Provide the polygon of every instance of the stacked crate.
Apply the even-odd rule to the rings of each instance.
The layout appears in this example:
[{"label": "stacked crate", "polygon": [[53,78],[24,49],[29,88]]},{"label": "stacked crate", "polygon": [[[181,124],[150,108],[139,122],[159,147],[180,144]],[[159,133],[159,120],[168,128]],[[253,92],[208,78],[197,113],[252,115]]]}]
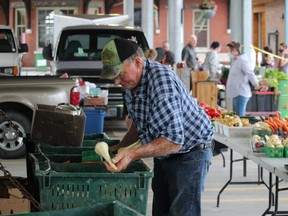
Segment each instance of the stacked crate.
[{"label": "stacked crate", "polygon": [[88,159],[86,153],[94,152],[94,147],[97,142],[104,141],[110,146],[117,144],[121,140],[108,138],[105,134],[94,135],[85,135],[83,143],[81,147],[67,146],[55,146],[41,143],[36,146],[35,152],[28,155],[31,182],[37,192],[35,196],[45,210],[59,210],[75,208],[86,208],[101,203],[109,203],[116,200],[144,215],[146,214],[148,197],[148,192],[150,185],[150,180],[153,176],[153,172],[142,160],[132,161],[125,171],[118,173],[110,173],[101,161],[96,161],[91,159],[90,154]]},{"label": "stacked crate", "polygon": [[284,117],[288,116],[288,80],[278,80],[279,86],[278,84],[278,89],[281,93],[279,100],[278,110],[281,114],[282,118],[286,118]]}]

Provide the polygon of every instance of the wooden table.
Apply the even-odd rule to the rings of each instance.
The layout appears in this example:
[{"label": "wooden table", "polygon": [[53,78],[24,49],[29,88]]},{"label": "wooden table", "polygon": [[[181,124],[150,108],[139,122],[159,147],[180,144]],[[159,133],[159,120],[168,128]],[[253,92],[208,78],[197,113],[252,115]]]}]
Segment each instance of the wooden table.
[{"label": "wooden table", "polygon": [[[288,170],[285,169],[284,164],[288,164],[288,158],[270,158],[263,153],[256,153],[252,152],[249,142],[250,138],[228,137],[216,133],[214,137],[215,140],[225,145],[230,148],[230,178],[218,193],[217,202],[217,207],[219,207],[220,197],[221,194],[229,184],[265,184],[269,191],[268,196],[268,207],[263,215],[269,214],[274,215],[284,215],[282,214],[288,215],[288,211],[278,211],[278,193],[284,190],[288,190],[288,188],[280,188],[279,185],[280,180],[284,180],[284,181],[288,182]],[[244,160],[249,159],[257,164],[261,168],[261,172],[260,177],[262,178],[254,182],[232,182],[233,174],[233,163],[240,160],[234,160],[233,155],[233,151],[237,152],[243,156]],[[268,170],[269,174],[269,183],[267,184],[263,181],[262,174],[262,169]],[[274,203],[274,209],[272,212],[271,208]],[[275,177],[275,183],[273,183],[273,177]],[[275,203],[274,200],[274,192],[275,194]]]}]

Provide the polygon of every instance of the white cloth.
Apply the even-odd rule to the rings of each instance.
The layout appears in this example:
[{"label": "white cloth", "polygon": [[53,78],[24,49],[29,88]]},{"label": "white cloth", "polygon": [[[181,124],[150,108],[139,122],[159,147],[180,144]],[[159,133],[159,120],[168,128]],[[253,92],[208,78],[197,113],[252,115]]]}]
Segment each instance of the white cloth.
[{"label": "white cloth", "polygon": [[220,64],[218,55],[217,51],[213,50],[212,50],[208,52],[207,51],[206,56],[203,65],[203,70],[205,71],[209,71],[209,76],[213,78],[217,77],[216,76],[217,71]]},{"label": "white cloth", "polygon": [[246,54],[243,54],[233,59],[231,63],[231,67],[229,73],[226,88],[227,88],[226,93],[226,97],[229,98],[233,98],[239,96],[250,97],[252,96],[251,89],[249,84],[249,80],[253,86],[258,83],[258,80],[255,74],[252,69],[251,64]]}]

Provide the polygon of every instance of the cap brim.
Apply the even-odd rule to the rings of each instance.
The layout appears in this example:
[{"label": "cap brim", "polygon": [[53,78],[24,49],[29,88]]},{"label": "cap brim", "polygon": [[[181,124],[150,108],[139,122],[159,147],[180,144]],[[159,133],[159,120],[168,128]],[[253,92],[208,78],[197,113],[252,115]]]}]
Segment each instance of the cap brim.
[{"label": "cap brim", "polygon": [[123,63],[113,66],[103,66],[103,68],[101,72],[101,77],[99,78],[103,79],[106,79],[113,80],[119,75],[122,70],[123,66]]}]

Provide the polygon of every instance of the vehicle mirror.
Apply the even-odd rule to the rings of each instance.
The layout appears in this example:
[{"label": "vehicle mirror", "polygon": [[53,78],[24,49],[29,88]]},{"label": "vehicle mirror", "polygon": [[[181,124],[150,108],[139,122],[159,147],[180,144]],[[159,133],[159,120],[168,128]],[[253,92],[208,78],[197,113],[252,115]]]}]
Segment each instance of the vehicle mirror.
[{"label": "vehicle mirror", "polygon": [[25,44],[20,44],[20,47],[19,52],[23,53],[24,52],[28,52],[28,46],[25,42]]},{"label": "vehicle mirror", "polygon": [[42,53],[43,57],[48,60],[53,60],[52,53],[52,47],[51,43],[49,44],[43,48]]}]

